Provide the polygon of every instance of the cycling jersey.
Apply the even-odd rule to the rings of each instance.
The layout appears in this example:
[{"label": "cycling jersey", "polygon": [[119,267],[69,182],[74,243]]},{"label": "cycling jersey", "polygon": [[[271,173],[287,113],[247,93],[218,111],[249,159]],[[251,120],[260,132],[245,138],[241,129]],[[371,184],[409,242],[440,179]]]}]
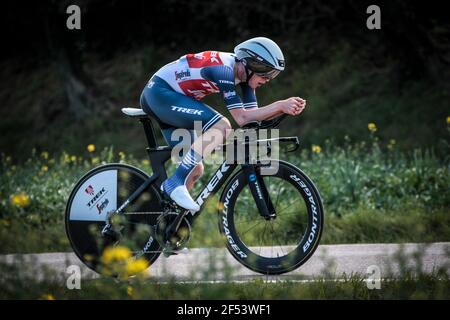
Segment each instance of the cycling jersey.
[{"label": "cycling jersey", "polygon": [[241,83],[244,104],[236,92],[236,86],[239,82],[234,76],[234,72],[235,58],[234,54],[215,51],[206,51],[195,54],[188,54],[182,57],[178,60],[168,64],[156,72],[156,75],[167,82],[175,91],[191,97],[197,100],[200,100],[207,95],[215,93],[221,93],[226,105],[229,110],[237,108],[257,106],[256,98],[254,90],[245,83]]},{"label": "cycling jersey", "polygon": [[[174,129],[179,128],[194,129],[194,121],[202,121],[202,133],[209,129],[224,116],[209,106],[199,101],[209,94],[220,93],[224,100],[228,110],[243,108],[257,108],[257,102],[254,89],[250,88],[247,83],[240,83],[234,76],[235,59],[233,54],[215,51],[206,51],[195,54],[188,54],[175,61],[164,66],[154,74],[144,89],[141,96],[141,107],[147,113],[155,117],[160,121],[163,134],[169,145],[173,146],[179,142],[171,136]],[[236,84],[241,86],[242,96],[242,101],[236,91]],[[195,138],[195,134],[191,133],[191,144]]]}]

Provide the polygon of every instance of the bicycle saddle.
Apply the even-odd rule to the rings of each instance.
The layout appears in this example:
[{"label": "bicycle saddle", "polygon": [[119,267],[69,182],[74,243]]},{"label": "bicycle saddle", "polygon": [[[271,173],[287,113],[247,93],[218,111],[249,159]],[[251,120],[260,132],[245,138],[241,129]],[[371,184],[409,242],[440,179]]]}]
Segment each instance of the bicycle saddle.
[{"label": "bicycle saddle", "polygon": [[143,117],[148,117],[148,116],[142,109],[138,108],[122,108],[121,111],[126,115],[130,117],[142,118]]}]

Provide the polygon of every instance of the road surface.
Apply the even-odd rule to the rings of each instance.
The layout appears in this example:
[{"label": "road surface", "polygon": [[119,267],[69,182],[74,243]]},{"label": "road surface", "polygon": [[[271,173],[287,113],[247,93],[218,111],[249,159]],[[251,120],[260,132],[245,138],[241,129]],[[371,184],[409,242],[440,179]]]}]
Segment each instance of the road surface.
[{"label": "road surface", "polygon": [[[239,264],[226,250],[221,248],[198,249],[190,249],[188,253],[171,256],[167,258],[162,256],[147,270],[152,278],[158,281],[165,281],[174,280],[178,282],[205,281],[246,281],[254,279],[262,279],[266,281],[295,280],[305,281],[319,278],[338,279],[355,274],[366,276],[368,271],[379,270],[382,278],[388,278],[399,275],[403,266],[415,270],[419,270],[429,273],[442,267],[450,273],[450,242],[429,244],[424,247],[420,244],[406,244],[402,246],[395,244],[371,244],[321,245],[310,259],[302,266],[296,270],[286,274],[275,276],[267,276],[256,273]],[[29,266],[33,266],[36,277],[40,277],[42,267],[52,269],[62,276],[67,277],[67,267],[71,265],[79,265],[82,275],[82,279],[97,278],[97,274],[84,266],[74,253],[44,253],[40,254],[6,255],[0,256],[0,261],[10,263],[20,259]],[[420,258],[414,257],[421,247],[423,253]],[[398,255],[402,252],[403,259]]]}]

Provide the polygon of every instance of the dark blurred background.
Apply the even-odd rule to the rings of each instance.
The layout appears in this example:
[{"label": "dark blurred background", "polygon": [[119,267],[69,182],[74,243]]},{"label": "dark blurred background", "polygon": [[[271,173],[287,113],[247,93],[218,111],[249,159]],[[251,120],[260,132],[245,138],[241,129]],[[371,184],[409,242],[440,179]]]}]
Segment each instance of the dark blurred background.
[{"label": "dark blurred background", "polygon": [[[80,153],[92,142],[98,148],[114,145],[115,149],[144,156],[144,137],[140,124],[121,115],[120,108],[124,106],[138,106],[140,92],[151,75],[160,67],[184,54],[212,49],[231,52],[237,43],[255,36],[266,36],[276,41],[285,53],[286,71],[269,84],[257,90],[259,106],[292,96],[300,96],[308,100],[308,108],[300,117],[290,118],[282,128],[282,134],[300,135],[305,148],[312,144],[321,145],[328,139],[338,145],[349,139],[354,140],[368,139],[367,123],[376,123],[381,142],[395,139],[399,149],[409,150],[418,147],[432,147],[439,153],[447,152],[441,146],[449,141],[448,123],[450,86],[450,31],[449,14],[442,1],[324,1],[274,0],[256,1],[172,1],[90,0],[48,1],[2,1],[1,29],[2,33],[0,107],[0,151],[19,160],[28,157],[33,147],[39,151]],[[367,7],[376,3],[381,9],[381,30],[370,30],[366,27]],[[81,9],[81,30],[68,30],[66,7],[76,3]],[[231,119],[218,96],[208,97],[205,101]]]}]

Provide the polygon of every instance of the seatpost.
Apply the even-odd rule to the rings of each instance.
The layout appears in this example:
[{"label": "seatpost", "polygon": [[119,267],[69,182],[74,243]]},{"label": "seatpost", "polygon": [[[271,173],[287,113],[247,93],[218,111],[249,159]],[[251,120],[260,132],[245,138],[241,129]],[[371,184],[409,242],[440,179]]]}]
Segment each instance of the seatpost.
[{"label": "seatpost", "polygon": [[153,172],[153,174],[157,176],[156,181],[156,185],[159,187],[166,178],[167,180],[167,175],[166,170],[164,164],[171,158],[171,154],[172,148],[167,146],[159,146],[156,137],[153,124],[149,117],[143,117],[138,120],[143,124],[146,137],[148,142],[147,153],[148,153]]},{"label": "seatpost", "polygon": [[146,137],[148,142],[149,148],[158,148],[159,145],[158,145],[152,122],[151,122],[150,118],[146,117],[142,117],[144,118],[140,118],[139,120],[143,125]]}]

